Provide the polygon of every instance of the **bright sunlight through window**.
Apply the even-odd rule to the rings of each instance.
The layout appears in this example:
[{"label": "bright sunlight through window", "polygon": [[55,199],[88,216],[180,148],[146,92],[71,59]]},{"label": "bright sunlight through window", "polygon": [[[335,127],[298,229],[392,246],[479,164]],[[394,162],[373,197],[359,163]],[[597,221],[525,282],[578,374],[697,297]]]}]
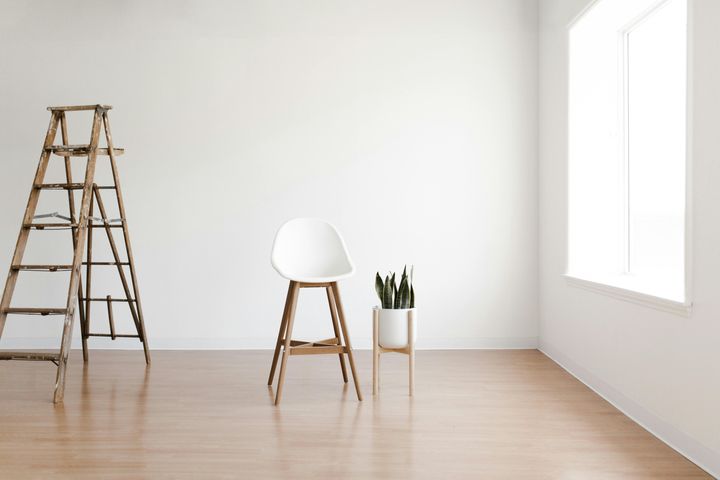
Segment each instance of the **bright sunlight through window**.
[{"label": "bright sunlight through window", "polygon": [[569,171],[568,175],[569,229],[568,276],[684,303],[688,302],[686,290],[686,182],[687,0],[599,0],[569,28]]}]

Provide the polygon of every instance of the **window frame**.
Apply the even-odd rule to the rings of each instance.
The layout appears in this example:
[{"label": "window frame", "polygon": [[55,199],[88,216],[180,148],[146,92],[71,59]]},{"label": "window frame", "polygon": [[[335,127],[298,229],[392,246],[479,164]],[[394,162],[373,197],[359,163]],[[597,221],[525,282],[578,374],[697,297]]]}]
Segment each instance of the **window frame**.
[{"label": "window frame", "polygon": [[[684,0],[686,4],[686,68],[685,175],[684,235],[684,300],[679,301],[640,292],[616,282],[585,278],[570,273],[570,178],[566,175],[565,267],[563,276],[569,285],[633,303],[688,317],[692,312],[693,287],[692,283],[693,275],[693,180],[693,55],[693,45],[692,38],[695,0]],[[618,99],[621,104],[620,132],[623,136],[620,155],[625,174],[622,180],[624,189],[623,216],[628,216],[628,196],[629,192],[628,173],[629,164],[627,148],[628,120],[627,116],[628,94],[627,38],[634,28],[666,4],[670,0],[659,0],[621,28],[618,32],[619,61],[624,63],[619,80],[624,85]],[[566,88],[565,100],[566,104],[565,129],[566,146],[566,172],[569,172],[570,162],[569,147],[570,141],[569,130],[570,104],[569,98],[570,86],[570,34],[573,26],[603,0],[591,0],[566,26],[565,38]],[[626,272],[629,265],[629,231],[625,230],[622,242],[622,248],[624,252],[623,267]],[[628,229],[628,218],[622,218],[623,226]]]}]

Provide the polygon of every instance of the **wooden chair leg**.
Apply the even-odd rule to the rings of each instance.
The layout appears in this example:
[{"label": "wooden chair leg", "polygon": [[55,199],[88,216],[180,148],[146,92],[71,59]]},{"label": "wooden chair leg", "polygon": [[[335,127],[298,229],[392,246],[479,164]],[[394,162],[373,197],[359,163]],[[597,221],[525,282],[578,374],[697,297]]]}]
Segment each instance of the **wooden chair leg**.
[{"label": "wooden chair leg", "polygon": [[273,382],[282,342],[286,335],[285,332],[287,325],[287,317],[293,289],[293,282],[290,282],[288,289],[287,295],[277,339],[270,373],[268,379],[267,386],[272,386]]},{"label": "wooden chair leg", "polygon": [[378,391],[378,384],[379,378],[378,379],[379,370],[378,372],[379,362],[379,314],[377,309],[373,309],[373,395],[377,395]]},{"label": "wooden chair leg", "polygon": [[[331,291],[331,287],[326,287],[326,291],[333,324],[334,334],[336,338],[338,338],[339,343],[342,344],[342,340],[339,327],[336,308],[333,296]],[[347,372],[343,353],[338,354],[339,359],[344,383],[348,382]]]},{"label": "wooden chair leg", "polygon": [[340,324],[344,338],[344,344],[347,348],[347,353],[357,395],[359,401],[362,401],[362,396],[360,388],[358,376],[356,370],[352,349],[351,342],[348,334],[348,330],[346,324],[344,312],[337,282],[332,282],[331,287],[336,306]]},{"label": "wooden chair leg", "polygon": [[275,401],[275,405],[279,405],[281,399],[285,375],[291,340],[299,287],[299,283],[295,282],[291,282],[291,299],[287,315],[287,323],[284,342],[283,353],[280,369],[276,396]]}]

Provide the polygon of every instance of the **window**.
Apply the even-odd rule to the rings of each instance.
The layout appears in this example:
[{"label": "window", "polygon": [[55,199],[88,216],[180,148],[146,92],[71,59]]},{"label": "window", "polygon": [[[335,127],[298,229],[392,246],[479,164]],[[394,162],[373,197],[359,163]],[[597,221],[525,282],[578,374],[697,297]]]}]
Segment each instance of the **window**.
[{"label": "window", "polygon": [[568,276],[682,303],[688,304],[686,281],[686,208],[687,0],[599,0],[571,26],[569,32],[568,215]]}]

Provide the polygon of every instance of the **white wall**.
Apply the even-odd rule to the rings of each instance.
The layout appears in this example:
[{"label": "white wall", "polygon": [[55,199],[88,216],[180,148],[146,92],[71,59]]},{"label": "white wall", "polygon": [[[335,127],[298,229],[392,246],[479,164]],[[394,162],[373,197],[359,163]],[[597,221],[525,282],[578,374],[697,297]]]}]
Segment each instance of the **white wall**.
[{"label": "white wall", "polygon": [[[219,1],[0,1],[0,159],[0,269],[8,267],[48,118],[47,105],[109,102],[116,144],[128,150],[120,165],[151,347],[199,348],[206,347],[273,347],[287,285],[269,266],[269,251],[276,227],[297,215],[329,218],[344,233],[359,273],[341,285],[356,346],[370,346],[374,272],[415,262],[420,323],[419,342],[423,347],[533,347],[537,337],[537,6],[535,0]],[[57,345],[59,322],[52,318],[10,318],[0,347]],[[318,291],[301,296],[296,332],[299,338],[325,336],[330,328],[324,297]],[[38,280],[18,289],[18,298],[28,306],[33,298],[61,300],[64,292]],[[71,128],[72,141],[83,144],[89,124]],[[105,328],[103,307],[96,306],[98,329]],[[91,345],[108,345],[97,338]]]},{"label": "white wall", "polygon": [[565,268],[567,207],[566,198],[567,93],[566,66],[566,25],[588,4],[588,0],[540,0],[540,219],[540,300],[542,349],[644,425],[710,471],[720,475],[720,383],[718,368],[720,364],[720,323],[717,313],[720,309],[720,230],[717,219],[720,214],[720,137],[716,131],[720,120],[720,57],[717,53],[720,2],[713,0],[691,0],[691,38],[694,66],[691,70],[693,101],[693,199],[694,309],[689,319],[569,286],[562,277]]}]

